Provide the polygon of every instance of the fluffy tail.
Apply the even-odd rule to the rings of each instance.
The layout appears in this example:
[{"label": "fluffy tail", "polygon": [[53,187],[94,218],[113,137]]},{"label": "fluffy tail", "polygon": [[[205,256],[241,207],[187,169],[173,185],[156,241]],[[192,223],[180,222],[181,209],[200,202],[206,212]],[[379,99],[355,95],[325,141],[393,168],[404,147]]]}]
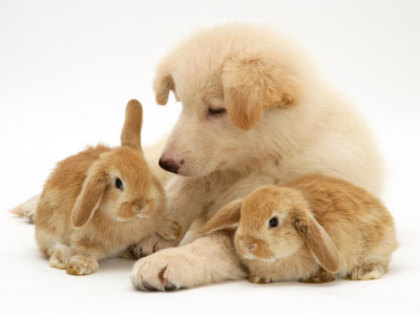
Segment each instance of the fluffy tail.
[{"label": "fluffy tail", "polygon": [[15,215],[19,217],[24,217],[24,213],[23,206],[25,204],[21,204],[19,205],[14,208],[8,211]]},{"label": "fluffy tail", "polygon": [[41,196],[37,195],[36,195],[23,203],[8,211],[19,217],[23,217],[27,219],[30,223],[33,223],[35,218],[37,206],[38,206],[39,197]]}]

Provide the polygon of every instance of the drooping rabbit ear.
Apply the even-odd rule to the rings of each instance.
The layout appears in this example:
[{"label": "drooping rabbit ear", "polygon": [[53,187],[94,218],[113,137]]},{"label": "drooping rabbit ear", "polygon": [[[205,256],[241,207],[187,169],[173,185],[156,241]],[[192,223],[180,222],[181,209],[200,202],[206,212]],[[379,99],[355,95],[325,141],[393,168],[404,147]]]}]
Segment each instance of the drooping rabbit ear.
[{"label": "drooping rabbit ear", "polygon": [[308,211],[295,211],[293,215],[293,224],[295,229],[302,238],[316,260],[325,270],[331,273],[336,273],[339,267],[338,254],[335,244],[328,233],[326,231]]},{"label": "drooping rabbit ear", "polygon": [[202,235],[221,230],[226,229],[234,228],[238,225],[240,218],[240,211],[242,203],[241,199],[230,202],[226,205],[217,212],[204,226],[200,231],[199,234]]},{"label": "drooping rabbit ear", "polygon": [[125,115],[125,122],[122,130],[121,137],[121,145],[130,147],[134,149],[141,150],[141,137],[142,119],[143,115],[142,106],[138,100],[132,99],[127,103]]},{"label": "drooping rabbit ear", "polygon": [[285,108],[296,103],[298,96],[298,84],[296,78],[286,66],[270,60],[266,60],[261,57],[229,60],[224,64],[222,75],[222,80],[225,104],[229,118],[238,127],[244,130],[249,130],[259,121],[262,111],[268,108],[276,106]]},{"label": "drooping rabbit ear", "polygon": [[108,171],[102,163],[97,162],[89,169],[87,178],[85,180],[81,191],[74,205],[71,216],[71,220],[73,227],[77,228],[81,227],[89,221],[99,206],[101,202],[105,192],[108,180]]}]

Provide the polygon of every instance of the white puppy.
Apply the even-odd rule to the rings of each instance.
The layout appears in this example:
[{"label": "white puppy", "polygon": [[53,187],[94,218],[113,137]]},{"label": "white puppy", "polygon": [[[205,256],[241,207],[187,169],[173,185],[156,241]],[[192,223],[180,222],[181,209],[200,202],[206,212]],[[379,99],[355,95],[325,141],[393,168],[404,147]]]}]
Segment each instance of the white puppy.
[{"label": "white puppy", "polygon": [[[167,142],[159,162],[162,168],[183,176],[175,176],[166,183],[169,211],[182,223],[184,232],[189,231],[189,240],[194,239],[194,232],[226,203],[248,194],[259,186],[287,181],[308,173],[316,172],[345,179],[365,188],[375,194],[380,194],[382,186],[382,164],[368,130],[353,108],[338,94],[323,82],[306,57],[294,44],[275,33],[263,28],[246,25],[227,25],[200,32],[182,44],[165,58],[158,68],[155,84],[156,99],[159,104],[166,104],[171,90],[182,104],[182,113]],[[132,282],[137,288],[161,290],[195,286],[214,282],[244,277],[244,272],[233,250],[231,235],[226,231],[199,238],[187,245],[176,248],[166,249],[138,261],[133,269]]]}]

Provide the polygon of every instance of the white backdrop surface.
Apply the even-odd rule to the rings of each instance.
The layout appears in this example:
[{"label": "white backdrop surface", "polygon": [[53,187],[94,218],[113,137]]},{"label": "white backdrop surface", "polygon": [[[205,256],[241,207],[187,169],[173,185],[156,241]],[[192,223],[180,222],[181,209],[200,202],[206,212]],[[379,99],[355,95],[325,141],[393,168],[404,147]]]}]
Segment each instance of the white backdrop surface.
[{"label": "white backdrop surface", "polygon": [[[34,314],[143,313],[147,314],[182,313],[212,314],[218,312],[288,314],[309,312],[323,314],[385,313],[418,314],[420,286],[420,208],[418,199],[420,171],[420,96],[420,3],[416,1],[262,1],[94,1],[0,0],[0,162],[2,178],[0,182],[0,314]],[[259,286],[243,282],[233,282],[170,293],[147,293],[134,291],[128,280],[133,262],[117,259],[104,262],[98,273],[85,277],[73,277],[51,268],[38,252],[33,235],[34,227],[10,215],[6,210],[41,191],[43,183],[57,161],[80,150],[86,145],[101,141],[113,145],[118,144],[125,103],[131,98],[138,98],[145,107],[143,142],[150,145],[169,132],[180,110],[173,98],[165,108],[155,105],[152,84],[154,69],[160,58],[180,40],[199,29],[217,24],[238,21],[270,25],[292,36],[310,52],[327,80],[351,99],[374,131],[381,148],[387,167],[386,189],[382,197],[395,218],[400,246],[393,258],[389,272],[382,280],[359,282],[341,281],[320,285],[281,283]]]}]

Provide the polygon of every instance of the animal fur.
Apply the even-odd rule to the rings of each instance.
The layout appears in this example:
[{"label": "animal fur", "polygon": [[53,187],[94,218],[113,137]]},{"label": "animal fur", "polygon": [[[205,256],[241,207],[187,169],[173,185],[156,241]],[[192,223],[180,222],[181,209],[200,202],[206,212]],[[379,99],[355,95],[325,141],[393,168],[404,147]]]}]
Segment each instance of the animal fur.
[{"label": "animal fur", "polygon": [[[335,277],[345,277],[356,280],[380,278],[387,270],[391,255],[397,245],[393,220],[391,216],[380,200],[363,189],[343,180],[316,174],[311,174],[277,186],[266,186],[259,188],[243,199],[237,200],[224,207],[203,227],[202,232],[206,234],[220,230],[236,228],[235,239],[235,248],[242,261],[248,268],[250,281],[259,283],[283,280],[299,280],[309,282],[321,282],[334,280]],[[269,226],[272,219],[277,226]]]},{"label": "animal fur", "polygon": [[247,274],[236,255],[232,238],[223,231],[197,238],[196,232],[221,208],[233,200],[244,197],[260,186],[283,183],[311,173],[318,173],[346,180],[359,186],[376,196],[381,194],[383,173],[382,162],[371,134],[364,122],[348,101],[323,80],[308,58],[297,45],[275,31],[253,25],[232,24],[216,27],[197,33],[178,46],[164,58],[158,67],[154,85],[158,104],[165,104],[171,91],[182,105],[182,112],[162,151],[162,157],[179,162],[178,176],[169,179],[166,185],[170,212],[180,219],[183,231],[189,231],[183,240],[184,246],[159,252],[138,261],[133,269],[132,282],[136,288],[164,290],[170,288],[189,287],[227,280],[245,278]]}]

